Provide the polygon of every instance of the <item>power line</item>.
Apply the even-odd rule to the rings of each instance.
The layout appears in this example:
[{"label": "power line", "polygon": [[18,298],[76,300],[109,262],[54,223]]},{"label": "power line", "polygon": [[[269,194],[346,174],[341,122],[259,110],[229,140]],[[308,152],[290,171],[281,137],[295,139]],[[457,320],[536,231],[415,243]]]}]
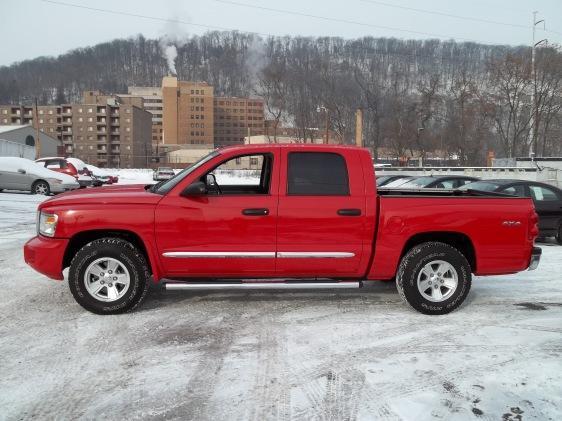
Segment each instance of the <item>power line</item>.
[{"label": "power line", "polygon": [[[430,14],[445,17],[477,22],[481,22],[491,24],[528,29],[532,27],[529,25],[506,22],[492,20],[468,16],[458,15],[450,13],[438,11],[398,5],[386,2],[375,0],[359,0],[359,1],[372,4],[404,10],[412,11],[420,13]],[[542,31],[560,34],[562,34],[562,32],[544,29]]]},{"label": "power line", "polygon": [[464,20],[481,22],[499,25],[509,26],[523,28],[529,28],[529,25],[510,23],[491,20],[473,17],[459,15],[443,12],[430,10],[411,7],[398,5],[380,1],[374,0],[358,0],[362,2],[373,4],[405,10],[417,12],[422,13],[430,14]]},{"label": "power line", "polygon": [[483,43],[487,43],[489,42],[461,37],[455,37],[439,34],[410,30],[399,28],[356,21],[345,19],[328,17],[295,11],[267,7],[263,6],[253,5],[227,0],[213,0],[220,3],[255,9],[278,13],[298,16],[333,22],[343,23],[356,25],[366,27],[396,31],[439,38],[452,39],[470,42]]},{"label": "power line", "polygon": [[216,29],[226,31],[231,31],[256,35],[265,36],[276,36],[272,34],[249,31],[246,31],[214,25],[201,24],[175,19],[144,15],[133,13],[115,10],[98,8],[59,1],[51,0],[40,0],[43,2],[57,5],[82,9],[116,15],[127,16],[145,19],[162,22],[175,23],[205,28],[208,29]]}]

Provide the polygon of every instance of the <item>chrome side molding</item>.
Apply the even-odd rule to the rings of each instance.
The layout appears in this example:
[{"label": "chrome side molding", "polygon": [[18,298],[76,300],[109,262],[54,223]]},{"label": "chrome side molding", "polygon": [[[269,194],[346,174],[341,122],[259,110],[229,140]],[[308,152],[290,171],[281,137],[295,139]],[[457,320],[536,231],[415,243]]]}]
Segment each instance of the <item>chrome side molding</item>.
[{"label": "chrome side molding", "polygon": [[350,258],[355,256],[355,254],[350,252],[277,252],[277,257],[280,258]]},{"label": "chrome side molding", "polygon": [[355,254],[351,252],[270,252],[191,252],[186,252],[178,251],[176,252],[167,252],[163,253],[163,257],[178,258],[276,258],[350,258],[355,256]]},{"label": "chrome side molding", "polygon": [[183,252],[177,251],[179,252],[167,252],[163,253],[163,257],[180,258],[275,258],[275,252]]}]

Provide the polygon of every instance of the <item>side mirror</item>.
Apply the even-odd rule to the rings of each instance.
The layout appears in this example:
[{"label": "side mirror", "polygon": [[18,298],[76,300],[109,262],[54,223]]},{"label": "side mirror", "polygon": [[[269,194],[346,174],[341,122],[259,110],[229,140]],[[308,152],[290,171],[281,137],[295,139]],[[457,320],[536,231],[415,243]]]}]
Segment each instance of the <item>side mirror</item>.
[{"label": "side mirror", "polygon": [[17,172],[21,174],[26,174],[26,170],[22,169],[18,169]]},{"label": "side mirror", "polygon": [[217,184],[216,178],[214,174],[207,174],[206,177],[206,185],[210,187],[215,187]]},{"label": "side mirror", "polygon": [[207,187],[204,183],[200,181],[196,181],[187,187],[182,191],[180,195],[184,197],[193,197],[202,196],[207,194]]}]

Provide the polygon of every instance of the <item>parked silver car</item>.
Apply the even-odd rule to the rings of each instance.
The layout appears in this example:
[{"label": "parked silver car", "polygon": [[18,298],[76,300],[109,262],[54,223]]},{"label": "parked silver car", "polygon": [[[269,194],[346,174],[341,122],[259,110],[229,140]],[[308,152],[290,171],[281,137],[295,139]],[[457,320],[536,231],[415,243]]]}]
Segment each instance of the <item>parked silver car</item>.
[{"label": "parked silver car", "polygon": [[13,190],[28,191],[34,194],[38,194],[47,195],[53,193],[60,193],[71,190],[78,189],[80,186],[74,177],[65,174],[52,171],[28,159],[16,157],[0,157],[0,191],[5,190]]},{"label": "parked silver car", "polygon": [[153,180],[156,181],[161,181],[168,180],[175,176],[175,173],[172,168],[168,167],[158,167],[154,172],[153,176]]}]

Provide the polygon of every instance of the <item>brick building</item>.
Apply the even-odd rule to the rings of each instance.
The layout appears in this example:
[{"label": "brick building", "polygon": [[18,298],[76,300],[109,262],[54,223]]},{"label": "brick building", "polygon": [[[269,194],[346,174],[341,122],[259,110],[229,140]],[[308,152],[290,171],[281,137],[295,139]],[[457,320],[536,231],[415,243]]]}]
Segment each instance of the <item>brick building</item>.
[{"label": "brick building", "polygon": [[231,97],[214,97],[214,143],[216,147],[240,144],[244,144],[244,138],[248,136],[264,135],[264,104],[262,99],[255,99]]},{"label": "brick building", "polygon": [[214,143],[213,134],[213,127],[214,115],[213,102],[214,94],[213,87],[204,82],[198,82],[178,81],[176,77],[164,77],[162,84],[163,114],[163,143],[167,145],[208,145],[212,147]]},{"label": "brick building", "polygon": [[[61,141],[64,156],[74,156],[92,164],[104,167],[137,167],[146,165],[147,157],[152,154],[151,145],[152,115],[143,108],[143,99],[139,97],[122,97],[115,95],[103,95],[96,91],[85,91],[81,104],[66,104],[58,106],[38,106],[38,123],[41,131]],[[23,124],[34,124],[34,106],[0,106],[0,124],[18,125]]]},{"label": "brick building", "polygon": [[152,142],[153,146],[163,143],[163,129],[162,125],[163,117],[163,108],[162,91],[161,87],[137,87],[133,86],[128,88],[128,95],[120,95],[120,97],[141,97],[144,101],[144,109],[152,114]]},{"label": "brick building", "polygon": [[215,96],[213,87],[204,82],[198,82],[178,81],[176,77],[164,77],[162,84],[163,126],[163,144],[168,145],[194,145],[216,147],[244,143],[244,138],[249,132],[253,135],[260,135],[264,133],[264,101],[260,99]]}]

